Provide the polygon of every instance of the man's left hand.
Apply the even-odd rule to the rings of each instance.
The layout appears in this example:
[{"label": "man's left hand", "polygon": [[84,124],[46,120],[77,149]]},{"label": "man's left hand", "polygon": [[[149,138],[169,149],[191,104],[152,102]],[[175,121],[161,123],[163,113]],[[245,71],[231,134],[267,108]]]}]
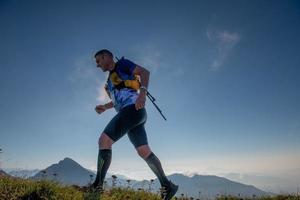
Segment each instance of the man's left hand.
[{"label": "man's left hand", "polygon": [[146,94],[143,92],[141,92],[138,97],[136,101],[135,106],[136,110],[138,110],[145,107],[146,98]]}]

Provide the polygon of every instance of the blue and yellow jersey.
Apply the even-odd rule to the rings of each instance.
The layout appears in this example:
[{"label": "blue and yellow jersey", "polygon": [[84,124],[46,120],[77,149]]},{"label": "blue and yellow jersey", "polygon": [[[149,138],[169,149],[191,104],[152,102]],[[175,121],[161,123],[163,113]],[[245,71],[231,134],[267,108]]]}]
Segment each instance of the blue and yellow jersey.
[{"label": "blue and yellow jersey", "polygon": [[[129,88],[125,88],[119,89],[114,88],[114,82],[113,84],[111,80],[108,76],[107,84],[107,88],[111,98],[114,105],[115,110],[118,112],[124,107],[135,103],[138,96],[137,90]],[[110,72],[109,76],[113,73],[111,72],[116,72],[119,77],[123,80],[133,80],[135,79],[135,75],[133,73],[134,68],[135,70],[136,64],[131,61],[127,59],[121,58],[116,64],[114,71]]]}]

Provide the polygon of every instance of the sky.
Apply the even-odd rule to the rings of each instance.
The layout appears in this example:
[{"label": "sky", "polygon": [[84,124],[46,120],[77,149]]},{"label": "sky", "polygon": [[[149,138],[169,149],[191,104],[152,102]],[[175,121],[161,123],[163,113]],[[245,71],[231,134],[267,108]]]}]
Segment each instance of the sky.
[{"label": "sky", "polygon": [[[94,53],[103,48],[110,50],[119,58],[123,56],[150,71],[149,89],[168,121],[164,121],[150,101],[146,101],[147,117],[146,129],[150,147],[160,160],[167,175],[177,172],[187,174],[219,174],[234,173],[276,176],[300,177],[300,95],[299,91],[300,83],[300,1],[247,1],[243,0],[217,1],[91,1],[68,0],[60,1],[28,1],[2,0],[0,6],[0,147],[4,151],[0,154],[1,168],[44,169],[68,156],[86,168],[96,170],[99,137],[106,125],[116,113],[112,108],[99,116],[94,110],[95,106],[110,101],[102,89],[108,75],[95,67]],[[139,157],[126,135],[113,145],[113,157],[109,172],[123,174],[138,180],[155,177],[143,159]]]}]

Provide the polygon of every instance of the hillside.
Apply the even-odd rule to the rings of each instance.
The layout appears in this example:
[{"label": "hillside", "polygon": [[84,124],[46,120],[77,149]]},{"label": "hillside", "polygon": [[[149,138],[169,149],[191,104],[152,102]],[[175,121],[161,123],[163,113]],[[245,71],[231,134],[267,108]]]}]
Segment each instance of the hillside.
[{"label": "hillside", "polygon": [[[0,200],[5,200],[9,199],[12,200],[16,199],[20,200],[37,199],[48,199],[71,200],[95,200],[100,199],[99,193],[85,193],[76,188],[79,186],[64,186],[53,181],[41,180],[33,180],[2,176],[0,179]],[[160,200],[159,196],[145,191],[136,191],[129,189],[113,188],[113,189],[105,191],[103,195],[101,195],[101,200],[139,200]]]},{"label": "hillside", "polygon": [[[31,180],[12,177],[2,176],[0,178],[0,200],[8,199],[12,200],[19,199],[17,200],[40,199],[48,199],[71,200],[100,200],[99,194],[95,193],[85,193],[75,188],[79,187],[65,186],[61,185],[56,182],[44,180]],[[103,195],[101,195],[101,200],[160,200],[159,195],[157,194],[153,194],[143,190],[136,191],[131,189],[124,189],[116,187],[105,191]],[[283,195],[279,196],[270,197],[270,196],[261,198],[253,197],[253,199],[258,200],[300,200],[300,196],[292,195]],[[239,200],[243,198],[234,197],[229,195],[227,196],[220,196],[215,199],[217,200]],[[197,200],[197,199],[184,196],[178,196],[172,200],[188,200],[192,199]],[[251,198],[244,198],[246,200]]]}]

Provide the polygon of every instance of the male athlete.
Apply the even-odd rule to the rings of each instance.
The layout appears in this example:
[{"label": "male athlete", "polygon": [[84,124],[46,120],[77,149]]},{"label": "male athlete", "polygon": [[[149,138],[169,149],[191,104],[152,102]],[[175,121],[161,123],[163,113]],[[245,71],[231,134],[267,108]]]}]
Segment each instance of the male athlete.
[{"label": "male athlete", "polygon": [[112,145],[127,133],[130,140],[135,147],[138,153],[147,163],[158,179],[164,191],[162,195],[163,200],[170,200],[176,193],[179,187],[168,180],[162,168],[160,161],[151,150],[148,144],[147,137],[144,125],[146,124],[147,116],[145,105],[150,72],[146,69],[138,65],[123,57],[115,63],[113,59],[113,55],[108,49],[102,49],[95,54],[97,68],[101,68],[103,72],[109,72],[109,76],[105,88],[109,96],[112,101],[103,105],[97,105],[95,109],[98,114],[102,113],[106,110],[114,107],[117,113],[107,125],[101,135],[98,142],[99,146],[97,169],[97,175],[95,180],[91,187],[103,193],[103,184],[106,174],[111,162],[112,152]]}]

